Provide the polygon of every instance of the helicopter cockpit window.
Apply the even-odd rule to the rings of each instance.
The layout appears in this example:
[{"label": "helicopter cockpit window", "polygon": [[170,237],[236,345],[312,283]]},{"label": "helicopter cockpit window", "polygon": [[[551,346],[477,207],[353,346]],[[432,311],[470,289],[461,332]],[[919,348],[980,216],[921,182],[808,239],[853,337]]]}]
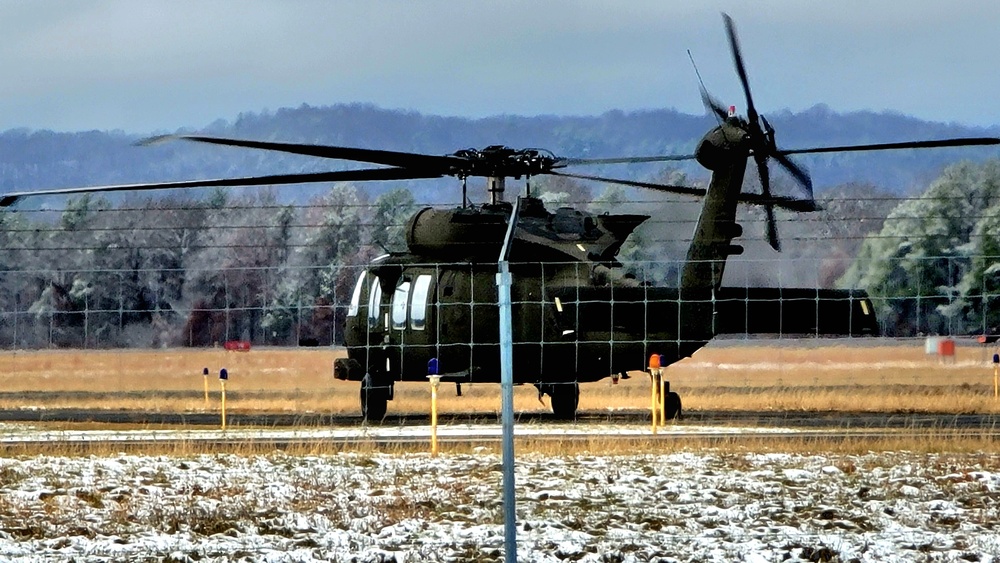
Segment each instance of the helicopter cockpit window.
[{"label": "helicopter cockpit window", "polygon": [[347,315],[349,317],[353,317],[357,315],[359,311],[361,295],[363,290],[364,283],[367,276],[367,272],[362,272],[358,279],[352,295],[352,297]]},{"label": "helicopter cockpit window", "polygon": [[427,302],[432,275],[424,274],[418,276],[414,284],[412,301],[410,308],[410,312],[411,328],[415,330],[425,330],[427,311]]},{"label": "helicopter cockpit window", "polygon": [[399,284],[395,290],[392,303],[392,314],[391,319],[393,328],[399,330],[405,329],[406,324],[408,299],[411,285],[409,281],[404,281]]},{"label": "helicopter cockpit window", "polygon": [[369,293],[368,308],[368,320],[369,328],[372,329],[377,328],[379,323],[379,308],[381,301],[381,285],[376,277],[376,279],[374,279]]}]

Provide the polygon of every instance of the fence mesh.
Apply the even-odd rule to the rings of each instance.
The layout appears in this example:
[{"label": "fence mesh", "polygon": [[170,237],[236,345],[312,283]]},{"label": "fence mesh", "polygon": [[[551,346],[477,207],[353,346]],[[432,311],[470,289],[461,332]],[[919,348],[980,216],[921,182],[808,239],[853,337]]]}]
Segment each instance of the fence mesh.
[{"label": "fence mesh", "polygon": [[[247,340],[260,345],[295,346],[343,344],[343,323],[350,309],[351,287],[366,265],[317,267],[244,267],[209,269],[6,269],[0,276],[0,347],[8,349],[65,347],[88,348],[206,346],[233,340]],[[1000,291],[993,291],[985,277],[978,288],[929,287],[919,277],[892,281],[876,288],[853,287],[849,289],[865,291],[875,306],[881,335],[894,336],[993,334],[999,321],[995,308]],[[594,291],[591,267],[586,264],[561,265],[577,269],[582,292],[574,299],[590,318],[579,322],[609,323],[609,339],[615,340],[615,326],[628,326],[628,335],[650,331],[649,322],[667,326],[681,322],[677,306],[664,308],[664,301],[676,301],[677,296],[648,290],[676,287],[677,280],[654,276],[653,272],[676,271],[676,261],[625,264],[640,285],[641,300],[633,289],[608,284],[606,291]],[[783,265],[773,260],[735,260],[725,281],[725,293],[716,294],[714,306],[722,310],[726,301],[746,299],[744,290],[756,287],[749,276],[740,276],[738,271],[773,268],[778,272]],[[472,300],[467,305],[470,327],[489,304],[496,287],[470,274]],[[816,291],[791,297],[780,291],[753,299],[780,304],[812,299],[821,323],[824,315],[843,314],[818,308],[823,294],[816,286],[805,286]],[[544,310],[550,300],[549,281],[541,276],[542,293],[532,298],[524,294],[514,305],[544,321]],[[284,291],[288,285],[321,278],[334,280],[324,292]],[[453,276],[461,265],[441,263],[422,267],[443,269]],[[820,262],[799,260],[795,267],[819,272]],[[199,287],[181,296],[174,288],[193,281]],[[924,261],[935,264],[958,262],[956,258],[927,257]],[[783,331],[779,325],[768,334],[803,336],[803,331]],[[624,306],[598,311],[603,302]],[[464,305],[451,302],[436,306],[457,309]],[[728,326],[741,325],[739,318],[726,318]],[[557,265],[552,263],[532,268],[540,272]],[[670,312],[657,317],[648,308]],[[778,282],[774,289],[796,289]],[[742,336],[753,337],[754,333],[746,330]],[[727,334],[741,335],[729,327]],[[639,300],[643,311],[634,307]]]}]

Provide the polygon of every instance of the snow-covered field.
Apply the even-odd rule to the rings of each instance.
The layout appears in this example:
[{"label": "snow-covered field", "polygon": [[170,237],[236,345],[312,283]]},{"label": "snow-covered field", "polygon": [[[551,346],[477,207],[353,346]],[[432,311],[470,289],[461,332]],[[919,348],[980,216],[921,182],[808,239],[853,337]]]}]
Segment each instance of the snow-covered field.
[{"label": "snow-covered field", "polygon": [[[0,458],[0,561],[111,560],[224,561],[502,561],[501,459],[490,453],[440,456],[350,453],[326,456],[291,456],[277,452],[268,456],[204,455],[185,457],[145,457],[141,456]],[[517,460],[518,548],[521,561],[982,561],[1000,561],[1000,457],[988,455],[921,455],[905,453],[819,456],[780,454],[668,453],[630,456],[523,454]]]}]

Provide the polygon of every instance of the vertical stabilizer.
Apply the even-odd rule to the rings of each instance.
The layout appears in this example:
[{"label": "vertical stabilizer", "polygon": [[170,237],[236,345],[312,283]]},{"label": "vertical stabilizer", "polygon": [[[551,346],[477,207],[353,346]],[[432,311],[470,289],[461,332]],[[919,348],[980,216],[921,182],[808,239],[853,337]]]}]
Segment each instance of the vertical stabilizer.
[{"label": "vertical stabilizer", "polygon": [[704,198],[703,207],[694,232],[681,279],[681,294],[701,294],[718,288],[721,284],[727,258],[731,255],[741,253],[743,248],[732,245],[732,239],[742,235],[742,229],[735,221],[749,150],[746,131],[740,127],[729,123],[725,123],[709,132],[700,143],[696,154],[698,161],[712,172],[711,182]]}]

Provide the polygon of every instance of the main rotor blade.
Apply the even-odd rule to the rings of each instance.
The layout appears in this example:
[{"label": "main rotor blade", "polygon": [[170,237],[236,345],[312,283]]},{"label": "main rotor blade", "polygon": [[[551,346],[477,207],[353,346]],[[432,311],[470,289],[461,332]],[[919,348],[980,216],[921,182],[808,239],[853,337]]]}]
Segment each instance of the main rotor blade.
[{"label": "main rotor blade", "polygon": [[636,157],[602,158],[596,159],[570,158],[562,158],[557,161],[556,166],[595,165],[633,163],[659,162],[692,160],[697,157],[694,155],[664,155],[662,156]]},{"label": "main rotor blade", "polygon": [[600,182],[638,187],[685,195],[704,196],[707,191],[702,188],[696,188],[684,186],[667,185],[610,178],[553,171],[548,171],[547,174],[551,175],[596,181]]},{"label": "main rotor blade", "polygon": [[234,139],[192,135],[165,135],[140,141],[139,144],[148,145],[170,140],[178,139],[196,142],[283,152],[324,158],[345,160],[415,169],[432,170],[444,173],[454,166],[462,166],[468,160],[452,155],[442,156],[403,152],[322,145],[286,143]]},{"label": "main rotor blade", "polygon": [[748,123],[759,133],[760,126],[758,120],[758,114],[754,105],[738,38],[736,32],[734,22],[728,14],[722,13],[736,69],[738,74],[746,97]]},{"label": "main rotor blade", "polygon": [[[702,188],[658,184],[577,174],[549,171],[550,175],[569,177],[650,189],[683,195],[702,196],[706,195],[706,190]],[[740,202],[753,205],[772,206],[798,212],[811,212],[820,209],[815,201],[798,199],[772,195],[767,197],[756,193],[742,193],[737,197]]]},{"label": "main rotor blade", "polygon": [[809,174],[795,163],[780,152],[774,152],[770,155],[789,172],[802,186],[811,200],[814,196],[813,187]]},{"label": "main rotor blade", "polygon": [[866,151],[948,147],[1000,145],[1000,138],[990,137],[971,137],[967,138],[957,138],[937,140],[851,145],[784,150],[779,150],[776,154],[786,155],[795,154],[811,154],[820,153]]},{"label": "main rotor blade", "polygon": [[212,187],[237,187],[325,182],[421,179],[442,177],[440,173],[422,173],[400,168],[381,168],[313,173],[275,175],[254,177],[196,180],[150,183],[95,186],[9,193],[0,197],[0,208],[8,207],[24,197],[52,195],[68,195],[101,192],[132,191]]},{"label": "main rotor blade", "polygon": [[772,195],[766,198],[764,195],[755,193],[741,193],[739,197],[739,201],[747,204],[765,206],[771,206],[785,209],[797,212],[813,212],[821,209],[814,200],[797,199]]}]

